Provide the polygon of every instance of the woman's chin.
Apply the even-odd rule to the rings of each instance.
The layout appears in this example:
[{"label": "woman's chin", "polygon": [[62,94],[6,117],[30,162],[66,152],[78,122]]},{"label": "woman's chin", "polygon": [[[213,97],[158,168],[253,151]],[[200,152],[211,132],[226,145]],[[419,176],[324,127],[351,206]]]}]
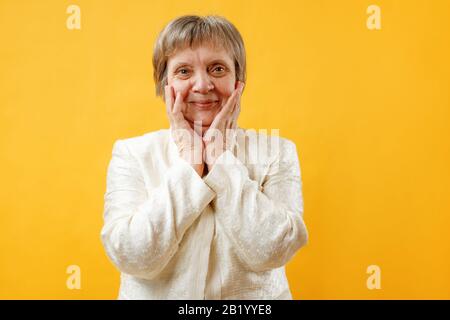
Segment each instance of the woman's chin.
[{"label": "woman's chin", "polygon": [[[201,132],[202,135],[208,130],[212,121],[205,121],[201,119],[192,120],[186,119],[189,124],[191,128],[197,132]],[[201,123],[198,122],[196,123],[193,122],[195,121],[201,121]],[[200,125],[201,124],[201,127]]]},{"label": "woman's chin", "polygon": [[197,117],[193,119],[187,119],[189,123],[190,123],[192,127],[196,121],[199,125],[200,123],[202,127],[208,127],[212,124],[214,117],[206,116],[208,117]]}]

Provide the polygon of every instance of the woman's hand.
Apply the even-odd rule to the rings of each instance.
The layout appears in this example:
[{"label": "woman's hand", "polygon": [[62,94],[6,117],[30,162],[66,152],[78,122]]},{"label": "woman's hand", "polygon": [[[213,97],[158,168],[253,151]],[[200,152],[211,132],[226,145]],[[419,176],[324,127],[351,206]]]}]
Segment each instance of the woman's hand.
[{"label": "woman's hand", "polygon": [[203,136],[203,141],[205,145],[204,154],[204,161],[207,165],[208,172],[211,170],[217,158],[224,152],[231,149],[234,144],[234,141],[236,137],[237,119],[240,112],[240,100],[244,84],[243,82],[239,81],[237,87],[230,96],[225,104]]},{"label": "woman's hand", "polygon": [[184,100],[187,91],[179,92],[175,95],[173,87],[166,85],[165,88],[165,95],[166,109],[171,126],[171,132],[178,149],[181,158],[187,161],[202,178],[203,176],[205,167],[203,159],[204,148],[204,144],[200,133],[195,132],[184,117],[184,113],[186,109],[186,104]]}]

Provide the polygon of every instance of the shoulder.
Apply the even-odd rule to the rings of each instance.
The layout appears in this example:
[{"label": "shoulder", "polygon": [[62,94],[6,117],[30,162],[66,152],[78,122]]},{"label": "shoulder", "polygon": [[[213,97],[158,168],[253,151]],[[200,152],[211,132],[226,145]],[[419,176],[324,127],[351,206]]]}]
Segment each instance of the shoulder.
[{"label": "shoulder", "polygon": [[113,145],[113,152],[124,153],[128,153],[137,156],[147,153],[151,151],[156,151],[161,148],[164,148],[168,142],[170,135],[169,129],[160,129],[160,130],[148,132],[138,136],[130,137],[120,138],[115,141]]}]

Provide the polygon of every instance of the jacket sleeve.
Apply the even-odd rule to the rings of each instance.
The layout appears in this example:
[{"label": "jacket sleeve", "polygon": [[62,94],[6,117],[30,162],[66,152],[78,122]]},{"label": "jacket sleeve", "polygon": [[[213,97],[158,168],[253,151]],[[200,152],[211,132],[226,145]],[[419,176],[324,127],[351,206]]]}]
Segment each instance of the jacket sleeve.
[{"label": "jacket sleeve", "polygon": [[166,173],[160,185],[156,189],[147,190],[137,161],[130,153],[127,146],[123,140],[117,140],[113,147],[112,156],[107,171],[107,181],[106,192],[104,196],[104,225],[101,231],[101,240],[108,256],[115,266],[122,272],[146,279],[152,279],[162,271],[179,247],[179,243],[185,232],[216,195],[189,164],[179,157],[175,163]]},{"label": "jacket sleeve", "polygon": [[298,250],[308,242],[308,233],[303,218],[303,203],[301,173],[295,144],[289,140],[281,138],[279,155],[275,157],[270,165],[268,174],[262,184],[261,190],[256,181],[251,180],[246,166],[229,151],[225,151],[217,160],[212,169],[204,179],[207,184],[217,193],[217,197],[213,201],[216,212],[217,221],[221,224],[241,260],[252,270],[256,272],[264,271],[280,267],[286,264]]}]

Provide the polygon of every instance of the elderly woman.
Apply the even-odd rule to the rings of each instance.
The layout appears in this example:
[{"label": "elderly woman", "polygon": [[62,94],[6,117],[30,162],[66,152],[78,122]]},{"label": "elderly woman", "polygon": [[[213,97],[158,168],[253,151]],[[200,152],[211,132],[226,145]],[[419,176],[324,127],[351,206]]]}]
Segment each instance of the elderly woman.
[{"label": "elderly woman", "polygon": [[303,218],[303,204],[301,175],[295,144],[283,137],[270,137],[270,148],[259,148],[265,135],[236,126],[246,72],[245,48],[240,34],[233,24],[219,16],[181,16],[170,22],[160,33],[154,48],[153,61],[156,93],[164,99],[170,127],[136,137],[116,140],[107,172],[103,227],[100,235],[107,255],[121,273],[121,283],[118,299],[293,299],[285,273],[285,265],[301,247],[307,243],[308,234]]}]

